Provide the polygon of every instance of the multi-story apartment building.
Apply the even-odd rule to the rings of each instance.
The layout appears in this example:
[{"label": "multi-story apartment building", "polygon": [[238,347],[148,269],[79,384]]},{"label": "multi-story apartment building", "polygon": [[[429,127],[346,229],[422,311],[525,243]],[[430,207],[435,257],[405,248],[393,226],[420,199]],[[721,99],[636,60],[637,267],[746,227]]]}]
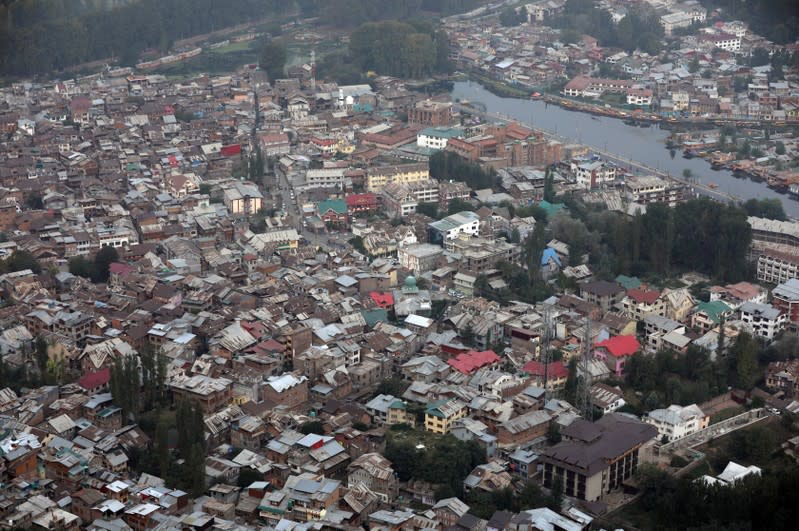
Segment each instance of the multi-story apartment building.
[{"label": "multi-story apartment building", "polygon": [[377,166],[369,168],[367,172],[366,185],[367,191],[372,192],[378,192],[384,188],[387,184],[396,183],[414,183],[429,179],[429,167],[427,163],[413,163],[393,166]]},{"label": "multi-story apartment building", "polygon": [[765,249],[758,258],[757,263],[757,279],[767,283],[779,284],[795,278],[799,278],[799,254],[788,253],[771,249]]},{"label": "multi-story apartment building", "polygon": [[741,320],[752,330],[752,334],[756,336],[770,341],[774,339],[776,335],[784,329],[787,321],[786,315],[780,310],[771,305],[748,302],[742,305],[740,309]]},{"label": "multi-story apartment building", "polygon": [[772,291],[772,303],[774,307],[778,309],[787,316],[788,321],[792,323],[799,323],[799,279],[792,279],[779,285]]},{"label": "multi-story apartment building", "polygon": [[446,434],[450,432],[455,421],[466,416],[469,411],[466,404],[457,399],[444,399],[428,404],[425,414],[425,430],[440,434]]},{"label": "multi-story apartment building", "polygon": [[543,483],[547,488],[552,486],[555,478],[560,478],[565,495],[588,501],[594,501],[602,499],[611,492],[620,488],[625,480],[633,476],[638,468],[643,447],[654,441],[658,433],[655,427],[643,422],[614,413],[610,413],[593,423],[580,419],[560,431],[564,441],[542,451],[539,458],[543,466]]}]

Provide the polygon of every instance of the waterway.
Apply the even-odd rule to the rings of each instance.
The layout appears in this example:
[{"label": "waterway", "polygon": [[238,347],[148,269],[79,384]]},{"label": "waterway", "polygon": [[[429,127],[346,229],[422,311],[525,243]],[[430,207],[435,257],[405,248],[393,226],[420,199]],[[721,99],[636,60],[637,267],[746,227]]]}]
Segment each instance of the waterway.
[{"label": "waterway", "polygon": [[781,200],[786,214],[799,220],[799,202],[786,195],[777,194],[763,183],[737,177],[727,170],[712,171],[708,162],[701,158],[685,159],[679,149],[673,158],[665,144],[670,132],[654,124],[646,128],[626,124],[620,119],[593,116],[585,113],[568,110],[542,101],[500,97],[491,93],[477,82],[455,82],[451,94],[452,99],[485,105],[486,112],[503,115],[539,129],[555,133],[566,141],[581,144],[639,162],[648,167],[677,176],[682,176],[685,169],[689,169],[702,185],[715,184],[719,192],[730,194],[742,201],[752,198],[775,198]]}]

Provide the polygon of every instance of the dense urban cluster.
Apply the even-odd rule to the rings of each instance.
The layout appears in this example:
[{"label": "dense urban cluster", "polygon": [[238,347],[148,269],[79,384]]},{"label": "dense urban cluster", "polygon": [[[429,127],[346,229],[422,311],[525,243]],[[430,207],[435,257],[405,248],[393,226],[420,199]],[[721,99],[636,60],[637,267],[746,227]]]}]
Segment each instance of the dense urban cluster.
[{"label": "dense urban cluster", "polygon": [[[406,76],[425,76],[444,61],[434,48],[448,36],[452,65],[470,61],[495,83],[564,79],[557,64],[567,63],[584,77],[606,64],[639,77],[623,86],[660,81],[692,105],[698,81],[722,83],[619,51],[613,64],[590,35],[577,43],[540,49],[535,40],[556,42],[558,31],[530,22],[555,17],[569,2],[493,5],[415,34],[427,50],[423,64],[389,64],[391,45],[411,23],[361,26],[354,43],[378,65],[366,84],[341,84],[319,76],[314,60],[271,70],[248,64],[224,76],[197,74],[176,80],[141,68],[109,67],[96,74],[49,81],[18,81],[0,91],[0,529],[195,529],[528,531],[637,528],[736,527],[756,519],[758,527],[778,529],[791,518],[799,493],[799,225],[773,200],[728,204],[700,196],[690,180],[636,172],[588,148],[514,121],[499,119],[382,70],[397,68]],[[665,34],[697,21],[677,15],[700,4],[664,2]],[[776,82],[785,119],[796,82]],[[717,54],[709,48],[706,69],[735,64]],[[618,24],[623,2],[600,3]],[[416,2],[446,10],[475,2]],[[367,43],[383,38],[386,46],[369,52]],[[476,28],[491,16],[494,34]],[[397,34],[369,34],[389,26]],[[310,13],[317,2],[299,2]]]}]

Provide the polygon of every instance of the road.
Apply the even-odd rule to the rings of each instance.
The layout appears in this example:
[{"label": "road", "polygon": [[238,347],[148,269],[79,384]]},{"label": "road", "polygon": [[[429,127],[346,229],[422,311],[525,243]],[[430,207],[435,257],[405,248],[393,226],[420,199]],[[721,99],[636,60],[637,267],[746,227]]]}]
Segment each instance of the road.
[{"label": "road", "polygon": [[283,172],[276,166],[274,171],[276,184],[279,190],[279,195],[281,203],[281,208],[287,213],[287,225],[296,229],[301,236],[311,245],[328,249],[333,248],[343,248],[347,247],[347,242],[352,236],[347,233],[316,233],[307,229],[303,223],[303,218],[298,195],[295,191],[293,198],[291,193],[294,189],[293,184]]},{"label": "road", "polygon": [[[591,151],[613,163],[632,172],[640,172],[661,177],[690,187],[701,194],[723,202],[738,202],[742,200],[740,197],[714,189],[706,185],[684,179],[680,177],[648,166],[617,154],[591,147]],[[453,108],[485,119],[489,119],[505,123],[520,122],[533,128],[537,131],[541,131],[546,139],[553,140],[568,144],[573,143],[573,139],[564,137],[555,132],[535,126],[502,114],[489,112],[466,105],[454,103]]]}]

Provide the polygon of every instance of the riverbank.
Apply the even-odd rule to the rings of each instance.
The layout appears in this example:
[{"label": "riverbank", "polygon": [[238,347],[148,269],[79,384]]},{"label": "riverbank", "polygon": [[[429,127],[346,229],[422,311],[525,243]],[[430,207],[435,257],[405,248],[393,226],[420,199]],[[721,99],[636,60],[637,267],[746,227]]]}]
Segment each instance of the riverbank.
[{"label": "riverbank", "polygon": [[584,113],[540,99],[503,97],[496,95],[476,81],[456,81],[450,94],[453,101],[474,104],[477,109],[487,111],[491,119],[501,118],[520,122],[547,133],[562,142],[585,145],[595,153],[614,154],[621,164],[628,167],[633,161],[640,172],[650,172],[680,179],[686,170],[690,170],[691,180],[686,182],[708,195],[724,200],[745,201],[752,198],[778,198],[791,218],[799,218],[799,203],[768,188],[765,183],[742,178],[723,168],[711,172],[708,161],[702,158],[684,159],[676,154],[676,150],[668,150],[666,144],[671,134],[671,125],[667,123],[648,123],[649,127],[633,126],[620,117],[600,116],[587,117]]},{"label": "riverbank", "polygon": [[500,97],[539,99],[549,104],[556,105],[569,110],[600,116],[630,120],[638,123],[659,123],[690,126],[695,125],[706,125],[719,126],[730,125],[738,127],[782,127],[794,125],[799,125],[799,119],[788,118],[784,121],[761,120],[744,117],[738,117],[722,115],[692,116],[663,116],[643,107],[621,107],[612,105],[608,103],[592,103],[581,99],[566,97],[542,88],[530,87],[525,88],[491,78],[480,73],[471,72],[462,78],[478,82],[492,93]]}]

